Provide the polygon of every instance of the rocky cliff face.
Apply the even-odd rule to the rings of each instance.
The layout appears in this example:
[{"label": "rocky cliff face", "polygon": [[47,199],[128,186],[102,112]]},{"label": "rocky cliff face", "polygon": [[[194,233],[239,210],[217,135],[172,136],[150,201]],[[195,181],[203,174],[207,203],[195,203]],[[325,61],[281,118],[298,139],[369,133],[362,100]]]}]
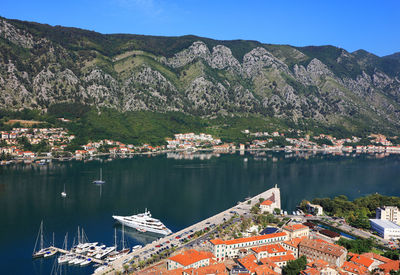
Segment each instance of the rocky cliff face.
[{"label": "rocky cliff face", "polygon": [[[176,38],[170,43],[168,38],[125,36],[108,36],[81,30],[44,26],[39,24],[0,19],[0,108],[37,108],[45,110],[52,104],[60,102],[77,102],[124,111],[147,110],[159,112],[176,111],[205,116],[241,114],[252,113],[293,119],[310,118],[329,123],[346,119],[362,119],[369,122],[399,125],[400,111],[400,60],[394,56],[388,63],[389,57],[384,59],[362,52],[349,53],[341,49],[328,49],[316,47],[298,48],[287,46],[266,45],[256,42],[218,41],[192,37],[189,44],[187,38]],[[165,48],[158,45],[165,42]]]}]

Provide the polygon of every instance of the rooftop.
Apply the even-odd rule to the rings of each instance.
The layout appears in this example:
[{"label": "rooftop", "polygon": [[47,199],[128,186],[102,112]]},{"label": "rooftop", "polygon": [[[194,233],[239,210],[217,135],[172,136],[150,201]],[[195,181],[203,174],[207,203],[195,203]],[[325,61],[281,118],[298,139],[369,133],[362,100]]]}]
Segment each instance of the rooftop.
[{"label": "rooftop", "polygon": [[230,245],[242,243],[257,241],[261,240],[274,238],[279,237],[283,237],[287,235],[285,232],[278,232],[280,233],[276,233],[263,235],[249,237],[234,239],[225,241],[218,239],[210,240],[211,243],[215,245],[223,244],[228,245]]},{"label": "rooftop", "polygon": [[300,246],[304,246],[321,252],[339,257],[344,253],[346,253],[346,249],[344,247],[330,243],[320,239],[314,239],[312,240],[308,239],[304,239],[300,242]]},{"label": "rooftop", "polygon": [[271,205],[273,202],[269,200],[265,200],[259,205]]},{"label": "rooftop", "polygon": [[213,254],[211,252],[197,251],[193,249],[189,249],[191,250],[184,251],[184,252],[174,256],[170,257],[169,260],[176,262],[184,266],[188,266],[189,265],[205,259],[212,258],[213,258]]},{"label": "rooftop", "polygon": [[265,250],[268,254],[277,253],[282,253],[287,251],[281,246],[283,245],[277,244],[270,244],[272,245],[268,245],[257,247],[252,248],[252,250],[256,253],[264,252]]},{"label": "rooftop", "polygon": [[355,254],[351,257],[350,261],[356,264],[358,264],[367,267],[367,268],[372,265],[374,261],[373,260],[361,255]]},{"label": "rooftop", "polygon": [[294,224],[292,225],[288,225],[283,227],[283,229],[289,231],[293,232],[294,231],[306,229],[310,229],[308,227],[302,224]]},{"label": "rooftop", "polygon": [[342,265],[342,269],[351,273],[356,274],[368,274],[368,269],[366,267],[357,265],[351,262],[347,262],[347,261]]},{"label": "rooftop", "polygon": [[370,222],[375,224],[386,229],[399,229],[400,231],[400,226],[388,220],[374,219],[370,219]]}]

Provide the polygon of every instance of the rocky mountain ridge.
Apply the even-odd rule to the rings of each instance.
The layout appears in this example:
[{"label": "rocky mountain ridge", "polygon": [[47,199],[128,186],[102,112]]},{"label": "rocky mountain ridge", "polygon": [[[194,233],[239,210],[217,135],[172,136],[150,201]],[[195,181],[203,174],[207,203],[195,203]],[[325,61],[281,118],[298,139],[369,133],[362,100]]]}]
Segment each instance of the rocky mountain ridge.
[{"label": "rocky mountain ridge", "polygon": [[129,35],[105,35],[77,29],[51,26],[0,18],[0,108],[10,108],[14,109],[31,108],[46,110],[52,104],[63,102],[77,102],[98,107],[114,108],[122,112],[142,110],[161,112],[175,111],[204,116],[257,114],[263,116],[285,118],[295,121],[302,119],[310,119],[325,123],[343,123],[351,127],[352,122],[400,127],[400,60],[396,54],[385,57],[378,57],[362,50],[351,53],[333,46],[311,47],[295,47],[284,45],[270,45],[252,41],[219,41],[193,36],[177,37],[173,38]]}]

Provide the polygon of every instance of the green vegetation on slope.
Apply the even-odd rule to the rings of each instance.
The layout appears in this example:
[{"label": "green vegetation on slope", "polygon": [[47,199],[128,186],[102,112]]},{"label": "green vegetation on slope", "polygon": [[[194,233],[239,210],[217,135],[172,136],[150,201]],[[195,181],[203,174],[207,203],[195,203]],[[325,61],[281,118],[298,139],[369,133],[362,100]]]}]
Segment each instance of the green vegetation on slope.
[{"label": "green vegetation on slope", "polygon": [[[376,208],[387,205],[400,207],[400,197],[390,196],[385,196],[378,194],[374,194],[359,198],[358,198],[353,201],[349,201],[347,197],[343,195],[332,198],[316,198],[312,200],[312,203],[321,205],[326,213],[329,215],[340,217],[344,217],[349,224],[355,227],[362,228],[370,228],[369,219],[374,217]],[[305,209],[306,201],[302,201],[301,207]]]}]

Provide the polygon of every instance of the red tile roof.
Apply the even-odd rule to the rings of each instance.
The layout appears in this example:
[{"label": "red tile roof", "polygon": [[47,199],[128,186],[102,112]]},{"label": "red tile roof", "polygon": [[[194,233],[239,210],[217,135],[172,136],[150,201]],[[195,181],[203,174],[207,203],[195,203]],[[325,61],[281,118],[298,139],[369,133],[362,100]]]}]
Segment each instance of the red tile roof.
[{"label": "red tile roof", "polygon": [[302,237],[294,238],[291,240],[290,240],[283,242],[283,243],[295,248],[298,248],[299,243],[304,239],[307,237],[304,236]]},{"label": "red tile roof", "polygon": [[272,204],[273,202],[269,200],[265,200],[259,205],[267,205],[267,206]]},{"label": "red tile roof", "polygon": [[391,259],[387,258],[375,253],[369,252],[371,253],[365,253],[361,254],[361,255],[370,259],[371,259],[385,263],[392,261]]},{"label": "red tile roof", "polygon": [[312,268],[308,268],[300,272],[301,275],[317,275],[321,274],[320,271],[316,270],[318,269]]},{"label": "red tile roof", "polygon": [[286,262],[292,260],[292,261],[296,259],[293,255],[294,254],[289,253],[286,255],[280,256],[276,256],[268,257],[270,260],[276,263],[279,262]]},{"label": "red tile roof", "polygon": [[308,239],[304,239],[300,242],[299,246],[304,247],[308,247],[308,248],[332,255],[339,257],[345,253],[348,251],[343,247],[335,244],[333,244],[325,241],[321,239],[314,239],[312,240]]},{"label": "red tile roof", "polygon": [[184,274],[194,274],[198,275],[217,274],[228,274],[226,267],[224,264],[225,263],[217,263],[219,264],[215,264],[207,266],[196,268],[192,268],[186,269],[184,270]]},{"label": "red tile roof", "polygon": [[266,251],[269,254],[275,253],[279,253],[286,252],[286,250],[281,246],[283,245],[277,244],[272,244],[268,245],[257,247],[252,248],[253,251],[258,254],[258,253]]},{"label": "red tile roof", "polygon": [[329,263],[321,259],[317,259],[317,260],[307,263],[307,266],[312,267],[319,268],[323,268],[329,266]]},{"label": "red tile roof", "polygon": [[211,242],[211,243],[215,245],[225,244],[225,242],[220,239],[214,239],[209,241]]},{"label": "red tile roof", "polygon": [[236,244],[250,242],[268,239],[287,236],[288,235],[284,232],[278,232],[280,233],[275,233],[263,235],[248,237],[235,239],[224,241],[223,241],[219,239],[210,240],[210,242],[214,244],[214,245],[221,244],[231,245]]},{"label": "red tile roof", "polygon": [[293,224],[295,225],[291,225],[285,226],[282,228],[285,230],[289,230],[287,231],[293,232],[299,230],[308,229],[310,228],[302,224]]},{"label": "red tile roof", "polygon": [[273,269],[279,267],[274,263],[276,262],[274,262],[268,258],[261,258],[259,261],[263,264],[268,266],[269,268]]},{"label": "red tile roof", "polygon": [[238,259],[238,262],[249,271],[252,273],[256,272],[255,271],[255,268],[258,267],[257,260],[254,254],[251,254],[242,258]]},{"label": "red tile roof", "polygon": [[280,274],[274,271],[274,270],[270,268],[266,265],[261,265],[254,268],[254,270],[256,274],[257,275],[277,275]]},{"label": "red tile roof", "polygon": [[386,272],[390,272],[392,270],[396,271],[400,269],[400,261],[398,260],[390,260],[392,261],[379,265],[379,268],[385,271]]},{"label": "red tile roof", "polygon": [[368,268],[372,265],[374,261],[373,260],[361,255],[357,254],[356,254],[351,257],[350,261],[356,264],[361,265]]},{"label": "red tile roof", "polygon": [[346,261],[342,266],[342,269],[349,272],[356,274],[365,275],[363,274],[368,274],[368,269],[366,267],[354,264],[355,263],[351,262]]},{"label": "red tile roof", "polygon": [[202,260],[207,259],[211,259],[215,256],[210,252],[201,251],[197,251],[193,249],[189,249],[191,250],[184,251],[183,253],[167,258],[170,260],[178,263],[184,266],[187,266]]}]

